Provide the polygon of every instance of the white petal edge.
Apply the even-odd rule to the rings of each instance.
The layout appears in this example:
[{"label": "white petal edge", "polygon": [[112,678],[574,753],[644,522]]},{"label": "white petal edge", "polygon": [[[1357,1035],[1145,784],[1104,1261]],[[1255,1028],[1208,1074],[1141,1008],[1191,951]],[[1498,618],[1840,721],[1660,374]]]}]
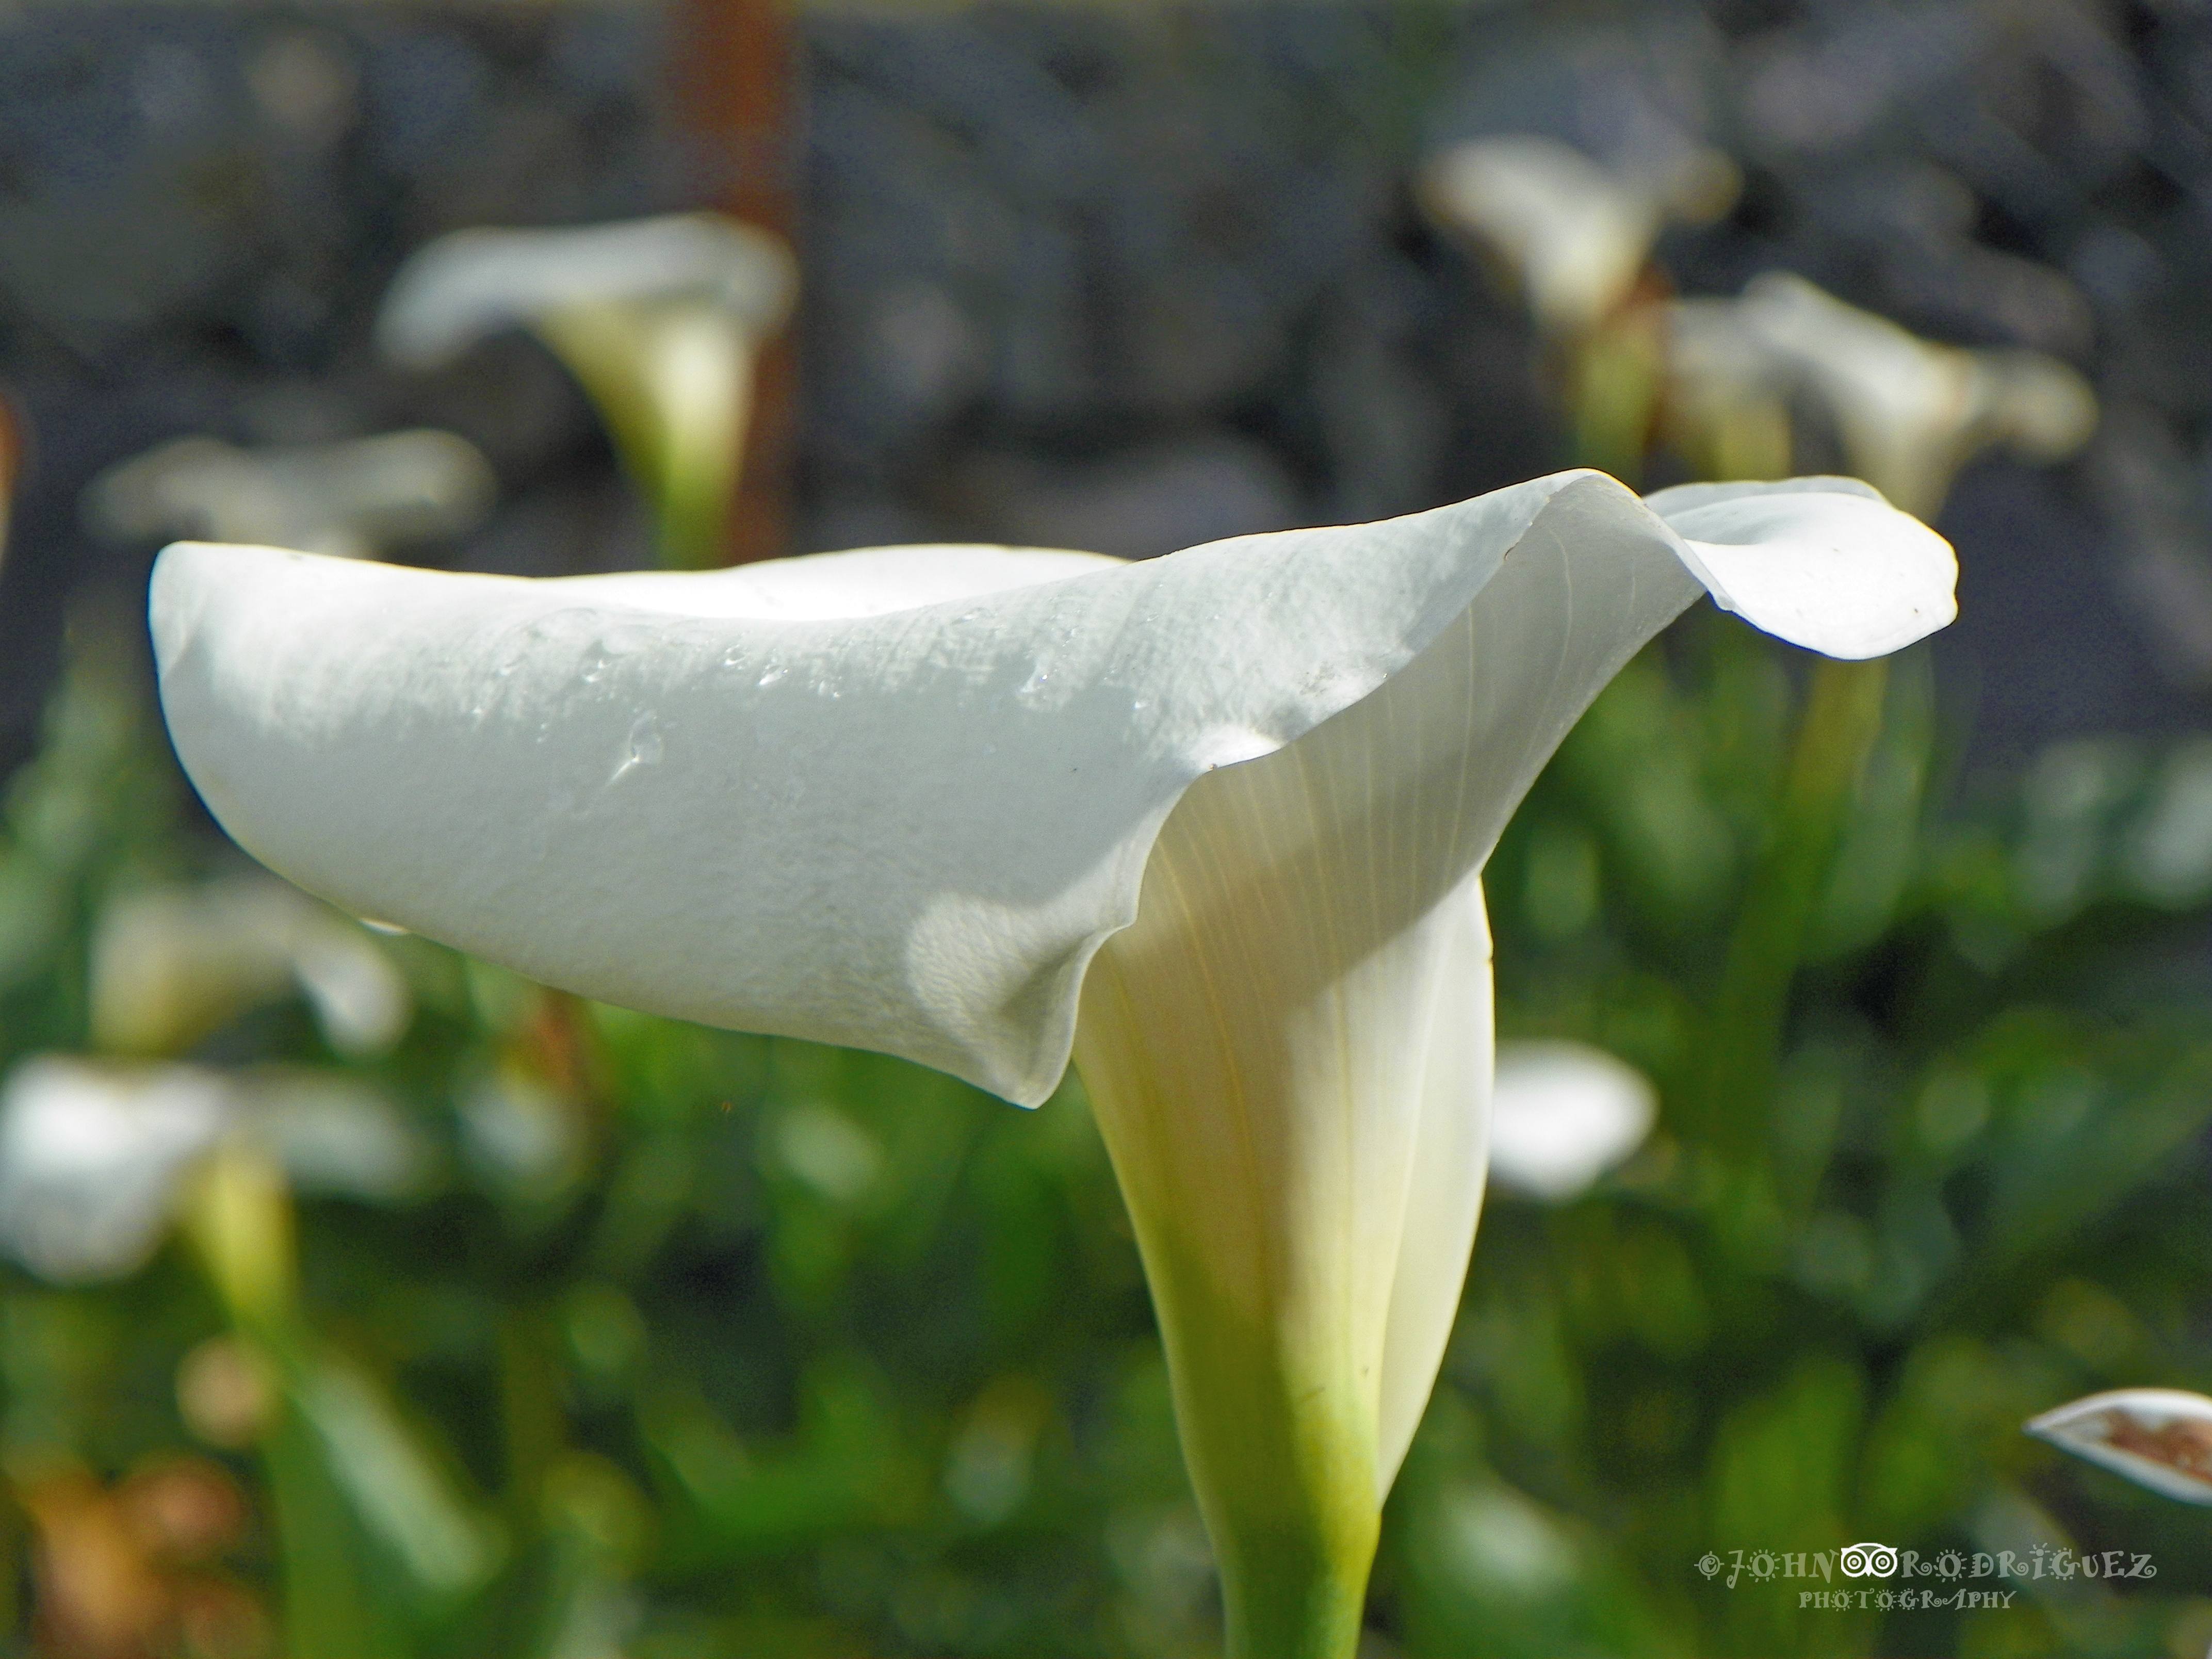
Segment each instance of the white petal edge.
[{"label": "white petal edge", "polygon": [[1645,506],[1671,521],[1674,514],[1747,497],[1793,494],[1845,495],[1877,501],[1887,500],[1875,486],[1855,477],[1834,475],[1812,475],[1765,481],[1701,482],[1675,485],[1644,496]]},{"label": "white petal edge", "polygon": [[[1071,553],[975,549],[874,550],[714,572],[525,581],[328,561],[278,550],[177,544],[156,566],[150,606],[166,713],[185,765],[224,827],[272,869],[352,913],[404,926],[586,994],[712,1024],[890,1050],[1030,1104],[1048,1094],[1066,1066],[1083,969],[1100,942],[1131,921],[1152,836],[1182,792],[1206,770],[1273,752],[1403,672],[1510,564],[1540,554],[1593,574],[1626,559],[1650,589],[1647,634],[1696,593],[1662,572],[1755,563],[1759,545],[1694,550],[1612,479],[1568,472],[1402,520],[1238,538],[1133,566]],[[1824,592],[1848,553],[1839,526],[1884,550],[1929,534],[1863,495],[1797,492],[1775,521],[1789,537],[1757,581],[1726,590],[1750,619],[1792,638],[1791,582]],[[1873,586],[1859,584],[1853,614],[1899,643],[1941,623],[1924,595],[1883,617]],[[1765,495],[1753,493],[1686,511],[1691,527],[1741,543]],[[1540,760],[1565,728],[1553,720],[1512,739]]]},{"label": "white petal edge", "polygon": [[1479,876],[1452,897],[1443,957],[1432,988],[1437,1000],[1426,1050],[1419,1116],[1407,1182],[1403,1228],[1392,1279],[1378,1396],[1376,1451],[1377,1500],[1388,1495],[1422,1418],[1457,1316],[1482,1205],[1492,1127],[1493,1018],[1491,941]]},{"label": "white petal edge", "polygon": [[2136,1389],[2105,1392],[2073,1401],[2030,1419],[2025,1431],[2164,1495],[2196,1504],[2212,1504],[2212,1399],[2186,1391],[2160,1389]]}]

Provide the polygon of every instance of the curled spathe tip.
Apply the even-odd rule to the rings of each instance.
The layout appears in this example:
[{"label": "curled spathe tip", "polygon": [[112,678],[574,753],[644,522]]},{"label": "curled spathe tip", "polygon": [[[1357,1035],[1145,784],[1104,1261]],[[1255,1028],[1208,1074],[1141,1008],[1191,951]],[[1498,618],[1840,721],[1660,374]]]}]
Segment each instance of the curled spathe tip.
[{"label": "curled spathe tip", "polygon": [[2191,1504],[2212,1505],[2212,1399],[2185,1390],[2149,1388],[2107,1391],[2077,1400],[2033,1418],[2024,1425],[2025,1431],[2161,1494]]}]

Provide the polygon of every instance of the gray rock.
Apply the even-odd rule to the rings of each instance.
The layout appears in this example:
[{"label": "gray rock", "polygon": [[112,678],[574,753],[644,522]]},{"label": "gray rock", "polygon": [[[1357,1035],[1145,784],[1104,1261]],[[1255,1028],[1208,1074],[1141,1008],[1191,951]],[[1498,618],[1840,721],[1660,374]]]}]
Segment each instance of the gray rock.
[{"label": "gray rock", "polygon": [[988,539],[1020,545],[1071,548],[1139,559],[1238,534],[1287,528],[1309,521],[1285,469],[1266,447],[1231,433],[1214,431],[1137,447],[1099,459],[1058,465],[1034,455],[980,453],[963,461],[955,476],[954,496]]}]

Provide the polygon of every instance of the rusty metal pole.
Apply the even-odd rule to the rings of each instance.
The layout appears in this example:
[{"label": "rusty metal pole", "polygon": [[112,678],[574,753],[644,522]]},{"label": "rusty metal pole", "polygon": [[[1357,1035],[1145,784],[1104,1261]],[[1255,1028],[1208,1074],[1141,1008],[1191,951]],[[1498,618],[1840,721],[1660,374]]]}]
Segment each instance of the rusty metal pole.
[{"label": "rusty metal pole", "polygon": [[[799,162],[796,37],[787,0],[669,0],[669,84],[677,128],[688,150],[692,186],[700,202],[783,236],[797,251],[796,184]],[[798,381],[794,323],[765,343],[757,361],[754,398],[738,492],[730,516],[725,561],[736,564],[789,553],[789,499],[795,441]]]}]

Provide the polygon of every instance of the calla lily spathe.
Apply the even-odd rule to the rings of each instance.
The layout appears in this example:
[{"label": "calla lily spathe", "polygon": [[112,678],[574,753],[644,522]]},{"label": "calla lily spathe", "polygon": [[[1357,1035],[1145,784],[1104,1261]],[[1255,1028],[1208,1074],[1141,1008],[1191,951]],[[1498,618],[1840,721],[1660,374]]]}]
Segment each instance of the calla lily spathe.
[{"label": "calla lily spathe", "polygon": [[356,1059],[384,1053],[401,1036],[413,1012],[407,981],[360,928],[307,900],[294,888],[257,873],[193,886],[162,884],[127,893],[109,902],[93,936],[88,988],[90,1034],[96,1047],[112,1054],[147,1055],[184,1053],[243,1012],[297,991],[304,994],[328,1043]]},{"label": "calla lily spathe", "polygon": [[2079,374],[2053,356],[2027,349],[1967,349],[1918,338],[1887,319],[1851,307],[1793,274],[1771,270],[1752,280],[1738,300],[1683,300],[1669,307],[1668,399],[1691,451],[1709,450],[1714,464],[1726,464],[1729,432],[1765,428],[1765,441],[1733,446],[1739,456],[1788,455],[1792,399],[1808,398],[1827,413],[1849,463],[1908,511],[1934,515],[1964,464],[1987,447],[2002,447],[2036,465],[2051,464],[2074,453],[2093,434],[2098,421],[2097,397]]},{"label": "calla lily spathe", "polygon": [[[1083,969],[1100,944],[1133,921],[1151,846],[1175,803],[1202,775],[1277,752],[1341,714],[1413,729],[1365,731],[1359,761],[1387,797],[1465,773],[1444,804],[1477,820],[1442,844],[1419,796],[1398,806],[1431,903],[1472,872],[1550,747],[1623,660],[1705,589],[1771,632],[1832,655],[1880,655],[1949,621],[1954,562],[1942,541],[1850,480],[1687,486],[1643,502],[1601,474],[1566,473],[1401,520],[1239,538],[1137,564],[1081,553],[966,547],[868,550],[696,574],[643,573],[534,581],[335,562],[287,550],[178,544],[158,563],[150,602],[166,717],[191,778],[228,830],[269,866],[353,914],[411,928],[592,996],[738,1028],[901,1053],[1028,1105],[1049,1095],[1067,1063]],[[1459,696],[1448,726],[1425,707],[1440,691]]]},{"label": "calla lily spathe", "polygon": [[715,563],[752,408],[756,352],[788,316],[798,287],[797,266],[787,247],[774,234],[712,213],[688,213],[599,225],[523,229],[471,228],[446,235],[410,256],[386,293],[376,330],[384,353],[404,367],[434,368],[482,337],[515,326],[531,328],[568,366],[593,399],[635,480],[654,498],[665,562],[685,567]]},{"label": "calla lily spathe", "polygon": [[1537,134],[1510,133],[1451,144],[1428,159],[1419,179],[1419,196],[1433,220],[1500,266],[1548,334],[1571,341],[1586,337],[1627,297],[1644,270],[1653,242],[1670,218],[1703,223],[1723,213],[1736,198],[1741,178],[1729,156],[1681,136],[1650,153],[1645,167],[1634,173],[1607,167],[1570,144]]},{"label": "calla lily spathe", "polygon": [[1491,1063],[1487,946],[1478,875],[1509,814],[1567,728],[1628,657],[1704,591],[1783,638],[1843,657],[1892,651],[1950,620],[1954,562],[1946,543],[1850,480],[1690,486],[1643,501],[1603,475],[1579,471],[1395,521],[1238,538],[1133,565],[1083,554],[964,547],[872,550],[713,572],[523,581],[342,563],[279,550],[179,544],[156,568],[151,606],[165,707],[180,756],[224,826],[274,869],[355,914],[408,927],[587,995],[730,1027],[889,1050],[1033,1105],[1078,1057],[1128,1200],[1168,1346],[1182,1435],[1244,1651],[1348,1652],[1377,1515],[1431,1384],[1457,1303],[1480,1194]]},{"label": "calla lily spathe", "polygon": [[143,1267],[185,1203],[185,1189],[198,1166],[226,1139],[245,1139],[301,1188],[389,1202],[418,1194],[432,1170],[431,1151],[388,1100],[341,1074],[280,1066],[241,1073],[174,1061],[93,1060],[40,1054],[19,1062],[0,1084],[0,1251],[52,1282],[71,1285],[118,1279]]}]

